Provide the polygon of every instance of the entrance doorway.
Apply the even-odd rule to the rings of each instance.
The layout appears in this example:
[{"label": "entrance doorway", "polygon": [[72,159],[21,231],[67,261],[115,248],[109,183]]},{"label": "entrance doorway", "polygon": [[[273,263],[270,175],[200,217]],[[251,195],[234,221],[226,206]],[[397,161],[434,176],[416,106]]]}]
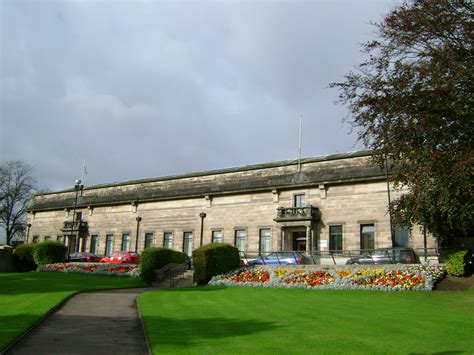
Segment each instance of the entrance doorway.
[{"label": "entrance doorway", "polygon": [[284,229],[284,234],[283,243],[282,247],[283,251],[306,251],[307,243],[306,227],[288,227]]},{"label": "entrance doorway", "polygon": [[306,251],[306,232],[300,231],[293,231],[295,232],[291,232],[292,246],[292,250],[297,251]]}]

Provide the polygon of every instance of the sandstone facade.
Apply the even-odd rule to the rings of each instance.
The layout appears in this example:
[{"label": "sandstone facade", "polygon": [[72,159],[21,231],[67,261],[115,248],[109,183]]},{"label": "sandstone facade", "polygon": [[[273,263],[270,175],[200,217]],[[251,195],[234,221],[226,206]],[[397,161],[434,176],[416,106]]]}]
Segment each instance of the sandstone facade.
[{"label": "sandstone facade", "polygon": [[[203,227],[202,244],[219,241],[236,245],[249,255],[265,251],[295,250],[314,251],[387,247],[392,247],[389,216],[387,212],[387,188],[385,171],[368,163],[370,152],[357,152],[302,160],[300,170],[297,161],[287,161],[206,172],[85,187],[78,195],[76,206],[76,224],[72,224],[76,193],[74,189],[35,196],[29,208],[28,221],[31,225],[28,235],[29,241],[57,240],[63,238],[74,250],[75,238],[80,237],[79,249],[86,251],[91,250],[103,255],[113,250],[125,249],[142,251],[147,245],[166,246],[189,253],[201,245],[201,222]],[[407,247],[423,248],[423,239],[419,226],[412,226],[405,241],[403,231],[397,231],[397,240]],[[428,247],[434,247],[436,242],[428,235]],[[391,189],[392,200],[401,193]]]}]

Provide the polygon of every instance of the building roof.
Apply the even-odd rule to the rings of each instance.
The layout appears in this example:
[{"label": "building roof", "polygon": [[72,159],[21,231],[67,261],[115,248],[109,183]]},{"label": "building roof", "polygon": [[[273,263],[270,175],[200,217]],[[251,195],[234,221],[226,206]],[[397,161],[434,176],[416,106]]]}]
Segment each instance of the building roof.
[{"label": "building roof", "polygon": [[[337,184],[385,178],[385,173],[380,167],[369,164],[368,159],[372,151],[359,151],[357,152],[336,154],[320,157],[305,158],[301,160],[301,172],[298,172],[298,160],[290,160],[253,165],[177,175],[104,184],[85,187],[83,193],[78,199],[78,207],[122,204],[136,202],[155,201],[232,194],[248,192],[270,191],[276,189],[285,189],[312,186],[323,184]],[[73,189],[36,195],[29,206],[29,212],[70,208],[74,205],[75,193]]]}]

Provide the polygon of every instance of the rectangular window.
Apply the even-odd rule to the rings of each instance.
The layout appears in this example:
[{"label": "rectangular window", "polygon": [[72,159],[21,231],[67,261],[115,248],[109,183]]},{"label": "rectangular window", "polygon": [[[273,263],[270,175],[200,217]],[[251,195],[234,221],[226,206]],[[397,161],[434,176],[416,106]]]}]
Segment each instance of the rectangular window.
[{"label": "rectangular window", "polygon": [[293,207],[305,207],[305,195],[303,194],[296,194],[298,195],[294,195],[293,203]]},{"label": "rectangular window", "polygon": [[146,249],[152,247],[154,243],[154,237],[153,233],[145,233],[145,243],[144,248]]},{"label": "rectangular window", "polygon": [[220,231],[212,231],[212,243],[222,243],[222,231],[218,230]]},{"label": "rectangular window", "polygon": [[165,232],[164,235],[163,244],[164,248],[167,248],[172,249],[173,245],[173,234],[170,232]]},{"label": "rectangular window", "polygon": [[333,226],[329,226],[329,250],[332,251],[342,251],[343,249],[343,240],[342,229],[342,225],[331,225]]},{"label": "rectangular window", "polygon": [[395,241],[394,247],[401,247],[405,248],[409,247],[409,229],[405,226],[400,226],[402,227],[397,227],[395,230]]},{"label": "rectangular window", "polygon": [[91,236],[90,251],[91,253],[96,254],[98,251],[98,247],[99,239],[98,235],[93,235]]},{"label": "rectangular window", "polygon": [[130,234],[128,233],[123,233],[122,236],[122,246],[121,250],[124,251],[129,251],[130,249]]},{"label": "rectangular window", "polygon": [[260,229],[259,238],[260,236],[259,251],[262,255],[267,255],[271,250],[271,244],[272,246],[271,239],[272,236],[271,229]]},{"label": "rectangular window", "polygon": [[114,245],[114,238],[113,234],[107,234],[106,237],[106,242],[105,255],[107,256],[113,253]]},{"label": "rectangular window", "polygon": [[57,241],[64,244],[64,236],[60,235],[58,236],[57,237]]},{"label": "rectangular window", "polygon": [[240,252],[245,252],[246,238],[246,230],[235,230],[235,246],[239,251]]},{"label": "rectangular window", "polygon": [[183,253],[189,256],[192,256],[193,246],[193,233],[191,232],[184,232],[183,237]]},{"label": "rectangular window", "polygon": [[45,236],[44,239],[46,241],[50,241],[51,240],[51,236]]},{"label": "rectangular window", "polygon": [[364,224],[360,226],[360,249],[363,250],[372,250],[375,248],[374,231],[374,224]]},{"label": "rectangular window", "polygon": [[34,237],[33,235],[32,243],[38,243],[39,241],[39,237],[40,236],[36,235]]}]

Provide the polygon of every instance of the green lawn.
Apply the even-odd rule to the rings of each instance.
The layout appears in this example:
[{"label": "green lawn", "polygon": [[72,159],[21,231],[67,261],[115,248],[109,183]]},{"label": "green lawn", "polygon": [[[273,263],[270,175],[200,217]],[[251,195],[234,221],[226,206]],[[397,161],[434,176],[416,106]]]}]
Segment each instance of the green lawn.
[{"label": "green lawn", "polygon": [[273,353],[278,354],[288,352],[313,353],[330,352],[465,352],[472,353],[474,349],[474,289],[464,292],[395,292],[353,291],[316,291],[297,289],[284,289],[217,287],[206,287],[150,292],[139,295],[139,302],[151,344],[154,353],[206,353],[210,354],[247,353]]},{"label": "green lawn", "polygon": [[126,277],[114,277],[66,273],[57,273],[49,272],[45,273],[30,272],[26,273],[0,273],[0,351],[32,325],[43,315],[62,300],[76,291],[110,288],[140,287],[144,285],[140,280]]}]

